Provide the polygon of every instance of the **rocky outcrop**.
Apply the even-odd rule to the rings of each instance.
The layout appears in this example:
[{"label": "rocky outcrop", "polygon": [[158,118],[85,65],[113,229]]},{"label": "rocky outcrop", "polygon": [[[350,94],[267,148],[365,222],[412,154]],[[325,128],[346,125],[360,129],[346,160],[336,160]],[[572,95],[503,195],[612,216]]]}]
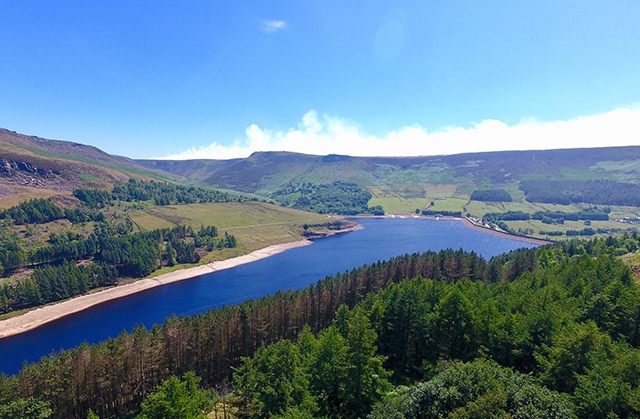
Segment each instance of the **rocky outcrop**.
[{"label": "rocky outcrop", "polygon": [[0,158],[0,183],[2,183],[2,179],[7,183],[16,185],[36,187],[41,188],[48,187],[51,182],[58,183],[60,172],[57,170],[41,167],[29,162],[7,158]]},{"label": "rocky outcrop", "polygon": [[0,175],[9,176],[13,176],[19,174],[18,172],[21,172],[34,175],[37,175],[41,177],[49,177],[55,174],[60,174],[59,172],[51,169],[45,169],[37,166],[33,164],[27,162],[4,158],[0,158]]}]

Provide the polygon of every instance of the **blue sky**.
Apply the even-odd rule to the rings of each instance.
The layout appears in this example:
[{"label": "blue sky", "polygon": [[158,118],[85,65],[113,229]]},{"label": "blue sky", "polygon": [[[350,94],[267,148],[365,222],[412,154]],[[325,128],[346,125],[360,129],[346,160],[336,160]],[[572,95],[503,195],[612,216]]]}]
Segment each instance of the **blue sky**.
[{"label": "blue sky", "polygon": [[640,1],[625,1],[470,1],[259,1],[55,1],[3,0],[0,4],[0,126],[27,134],[94,145],[108,152],[132,157],[221,158],[244,156],[255,150],[288,150],[320,154],[335,153],[370,155],[447,154],[470,151],[640,144]]}]

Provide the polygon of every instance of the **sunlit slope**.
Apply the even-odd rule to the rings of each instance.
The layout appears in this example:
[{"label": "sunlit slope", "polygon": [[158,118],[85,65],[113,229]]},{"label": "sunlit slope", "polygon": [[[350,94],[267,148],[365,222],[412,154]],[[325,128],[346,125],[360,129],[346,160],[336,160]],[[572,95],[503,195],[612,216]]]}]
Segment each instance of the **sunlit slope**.
[{"label": "sunlit slope", "polygon": [[234,235],[238,241],[238,248],[226,249],[211,254],[216,260],[220,260],[250,252],[274,244],[285,243],[301,239],[304,224],[321,224],[334,220],[333,217],[295,210],[261,202],[244,202],[238,203],[197,204],[155,207],[130,213],[130,218],[140,229],[148,231],[158,228],[171,228],[178,224],[190,225],[197,229],[202,225],[215,225],[221,233],[227,232]]},{"label": "sunlit slope", "polygon": [[47,195],[47,191],[71,191],[78,187],[104,187],[109,183],[130,178],[166,180],[175,176],[155,170],[151,170],[126,157],[111,155],[93,146],[65,141],[51,140],[21,134],[0,128],[0,185],[5,185],[4,189],[5,195],[20,195],[19,187],[34,188],[42,191],[42,195]]},{"label": "sunlit slope", "polygon": [[424,193],[429,185],[455,185],[469,189],[494,185],[516,185],[521,180],[532,179],[585,180],[605,179],[636,183],[640,180],[640,146],[604,148],[473,153],[444,156],[406,157],[358,157],[331,155],[317,156],[283,152],[257,152],[246,158],[222,161],[218,160],[199,160],[177,163],[170,163],[154,161],[137,161],[147,167],[155,167],[218,187],[253,193],[268,194],[291,182],[329,183],[337,180],[357,183],[366,187],[385,186],[388,191],[407,198],[421,198],[428,195]]}]

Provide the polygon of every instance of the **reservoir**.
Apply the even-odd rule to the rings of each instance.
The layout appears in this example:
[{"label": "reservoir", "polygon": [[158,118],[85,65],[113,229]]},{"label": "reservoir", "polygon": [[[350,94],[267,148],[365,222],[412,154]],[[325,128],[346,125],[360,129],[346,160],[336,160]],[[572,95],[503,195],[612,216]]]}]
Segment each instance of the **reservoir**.
[{"label": "reservoir", "polygon": [[123,298],[106,302],[79,313],[71,315],[28,332],[0,340],[0,372],[16,374],[25,362],[34,362],[55,351],[71,348],[84,342],[95,343],[118,335],[124,330],[131,331],[134,326],[142,324],[149,328],[155,323],[161,323],[171,315],[189,315],[203,312],[210,309],[272,294],[279,290],[299,289],[336,273],[408,253],[443,250],[449,248],[475,252],[486,259],[515,249],[534,245],[468,228],[462,222],[415,218],[386,218],[382,219],[357,219],[364,229],[317,240],[312,245],[295,248],[273,256],[233,268],[162,286]]}]

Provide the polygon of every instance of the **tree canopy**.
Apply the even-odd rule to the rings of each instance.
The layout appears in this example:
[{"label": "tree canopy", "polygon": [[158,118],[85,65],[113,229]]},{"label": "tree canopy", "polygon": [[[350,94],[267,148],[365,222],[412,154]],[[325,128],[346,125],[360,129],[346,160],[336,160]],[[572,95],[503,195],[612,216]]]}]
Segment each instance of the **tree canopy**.
[{"label": "tree canopy", "polygon": [[35,398],[49,404],[55,418],[85,418],[90,408],[103,418],[137,411],[169,379],[178,388],[175,376],[194,370],[206,388],[219,387],[232,380],[235,413],[246,418],[278,417],[285,418],[420,417],[565,417],[573,415],[589,418],[640,416],[640,289],[630,269],[615,255],[638,248],[640,236],[630,235],[578,241],[515,251],[486,261],[474,254],[450,250],[403,256],[354,269],[323,280],[303,290],[289,291],[192,316],[173,317],[151,329],[138,328],[96,345],[85,344],[25,366],[16,376],[0,376],[0,404]]}]

